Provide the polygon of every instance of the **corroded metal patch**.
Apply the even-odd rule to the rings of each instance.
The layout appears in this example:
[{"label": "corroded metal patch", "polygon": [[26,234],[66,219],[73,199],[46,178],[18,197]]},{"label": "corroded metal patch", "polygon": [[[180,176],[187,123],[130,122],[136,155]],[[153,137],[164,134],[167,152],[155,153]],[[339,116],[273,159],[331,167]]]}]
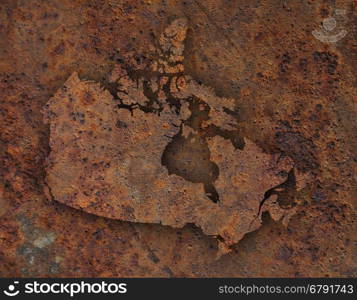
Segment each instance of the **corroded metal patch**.
[{"label": "corroded metal patch", "polygon": [[220,243],[220,253],[226,252],[230,246],[239,241],[246,233],[258,229],[261,224],[261,213],[267,209],[275,219],[289,218],[295,208],[282,208],[276,201],[276,195],[266,195],[268,191],[286,182],[294,165],[289,157],[266,153],[249,139],[243,138],[237,144],[232,137],[238,129],[234,112],[236,100],[217,97],[213,91],[184,74],[183,59],[184,43],[187,27],[184,20],[180,19],[173,22],[161,36],[151,61],[144,66],[135,70],[117,66],[111,75],[111,81],[115,89],[115,94],[103,89],[98,83],[80,80],[76,73],[72,74],[64,85],[46,105],[44,109],[45,121],[50,124],[50,143],[51,151],[48,161],[46,181],[52,198],[67,205],[97,215],[131,222],[158,223],[179,228],[190,222],[200,227],[205,234],[217,236]]}]

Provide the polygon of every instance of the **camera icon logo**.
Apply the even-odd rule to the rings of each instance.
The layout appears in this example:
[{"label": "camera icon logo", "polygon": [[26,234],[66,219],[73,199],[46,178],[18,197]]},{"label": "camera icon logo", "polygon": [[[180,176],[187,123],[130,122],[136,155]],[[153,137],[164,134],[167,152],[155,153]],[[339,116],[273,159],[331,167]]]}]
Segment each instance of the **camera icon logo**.
[{"label": "camera icon logo", "polygon": [[21,292],[18,290],[16,290],[15,285],[19,283],[19,281],[14,281],[14,283],[9,285],[8,288],[8,290],[5,290],[3,291],[5,295],[12,297],[17,295]]}]

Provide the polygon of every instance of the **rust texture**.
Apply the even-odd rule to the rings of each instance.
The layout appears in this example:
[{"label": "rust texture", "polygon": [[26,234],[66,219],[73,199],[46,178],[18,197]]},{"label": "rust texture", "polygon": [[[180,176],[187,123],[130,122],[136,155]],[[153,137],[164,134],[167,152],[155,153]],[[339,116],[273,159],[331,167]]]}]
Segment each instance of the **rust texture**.
[{"label": "rust texture", "polygon": [[[0,167],[0,276],[77,277],[158,276],[163,277],[356,276],[356,194],[355,190],[356,150],[356,4],[352,1],[196,1],[17,1],[3,0],[0,5]],[[349,33],[334,44],[325,43],[314,37],[312,31],[338,8],[346,9],[343,27]]]},{"label": "rust texture", "polygon": [[[225,246],[230,246],[238,242],[246,233],[258,229],[261,223],[261,212],[269,209],[270,197],[264,200],[264,193],[286,182],[289,172],[294,172],[292,160],[279,153],[272,155],[266,154],[250,140],[243,140],[242,150],[235,149],[231,141],[218,136],[221,132],[233,133],[237,123],[229,113],[234,114],[234,99],[217,98],[210,89],[185,76],[182,64],[185,34],[187,30],[186,20],[180,19],[174,21],[159,38],[160,46],[158,60],[154,60],[150,65],[139,70],[144,74],[155,73],[154,77],[149,77],[130,79],[127,69],[116,68],[110,79],[116,85],[116,98],[96,83],[81,81],[75,72],[64,85],[46,105],[44,110],[46,122],[50,124],[50,144],[51,148],[46,177],[51,199],[56,200],[75,208],[101,216],[127,221],[145,223],[158,223],[178,228],[191,223],[201,228],[208,235],[218,236]],[[207,155],[195,162],[200,173],[187,167],[195,159],[189,150],[187,155],[169,155],[170,151],[176,153],[185,147],[190,149],[198,139],[202,149]],[[187,170],[184,174],[174,171],[171,165],[176,165],[176,171]],[[282,209],[282,215],[291,214],[289,210]],[[196,151],[198,156],[204,156],[200,151]]]}]

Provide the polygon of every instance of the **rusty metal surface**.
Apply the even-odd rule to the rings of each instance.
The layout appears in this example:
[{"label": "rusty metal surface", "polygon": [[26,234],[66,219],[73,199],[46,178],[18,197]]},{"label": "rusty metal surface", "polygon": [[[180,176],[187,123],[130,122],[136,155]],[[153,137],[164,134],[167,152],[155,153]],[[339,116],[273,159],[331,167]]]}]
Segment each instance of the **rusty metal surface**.
[{"label": "rusty metal surface", "polygon": [[[356,15],[353,1],[315,2],[285,1],[121,1],[5,1],[0,3],[0,70],[1,76],[0,131],[0,246],[1,276],[216,276],[356,276],[356,194],[353,189],[355,171],[356,61]],[[346,36],[335,44],[325,44],[310,33],[335,9],[343,7],[347,11]],[[131,175],[133,168],[143,170],[147,182]],[[122,166],[119,161],[126,161],[129,154],[133,165]],[[235,205],[237,192],[240,199],[252,199]],[[166,193],[168,186],[174,192],[171,198]],[[137,190],[137,200],[133,201],[133,189]],[[213,210],[220,206],[220,218]],[[145,173],[155,168],[155,175]]]},{"label": "rusty metal surface", "polygon": [[[269,209],[270,196],[264,199],[264,194],[287,181],[289,172],[295,173],[292,160],[280,153],[272,155],[266,154],[250,140],[244,139],[240,149],[218,135],[224,131],[229,137],[237,128],[236,121],[232,115],[235,110],[234,99],[217,98],[209,88],[199,84],[184,74],[184,68],[181,64],[187,27],[185,19],[177,19],[159,37],[160,46],[158,60],[153,59],[150,64],[139,69],[117,67],[111,77],[114,84],[114,97],[97,83],[81,81],[75,72],[64,85],[44,107],[45,119],[50,125],[50,143],[51,151],[47,164],[46,189],[51,199],[90,213],[118,220],[145,223],[157,223],[174,227],[181,227],[190,223],[202,228],[204,234],[220,237],[220,252],[225,253],[247,233],[258,229],[261,224],[261,212]],[[207,160],[201,165],[192,155],[167,157],[171,148],[176,155],[183,148],[190,148],[199,139],[208,154],[199,161]],[[290,218],[297,208],[287,209],[277,204],[274,216],[279,215],[278,220],[287,214]],[[186,170],[185,174],[171,172],[172,164]],[[193,160],[201,173],[188,169]],[[147,76],[143,78],[133,75],[140,71]],[[207,164],[211,166],[210,170],[204,169]]]}]

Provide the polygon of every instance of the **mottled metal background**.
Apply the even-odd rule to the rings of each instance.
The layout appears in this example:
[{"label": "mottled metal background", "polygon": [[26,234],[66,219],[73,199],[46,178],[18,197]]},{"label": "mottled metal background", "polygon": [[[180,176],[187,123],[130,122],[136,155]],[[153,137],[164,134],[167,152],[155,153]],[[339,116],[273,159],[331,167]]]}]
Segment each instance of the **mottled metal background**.
[{"label": "mottled metal background", "polygon": [[[199,1],[80,1],[0,0],[0,276],[90,277],[107,276],[211,277],[284,276],[357,276],[356,224],[356,144],[357,82],[356,5],[355,1],[284,1],[280,0],[254,1]],[[292,197],[303,203],[286,228],[265,214],[261,229],[247,235],[226,255],[216,260],[217,241],[201,232],[198,228],[188,225],[181,229],[111,220],[87,214],[47,199],[44,193],[45,161],[49,153],[49,126],[43,123],[42,107],[75,70],[81,78],[94,80],[109,88],[108,75],[117,63],[121,63],[126,53],[137,53],[138,61],[147,48],[172,20],[185,16],[189,27],[184,56],[185,71],[197,81],[214,88],[216,95],[237,99],[239,110],[237,115],[241,136],[252,140],[268,153],[282,152],[291,157],[300,170],[314,174],[314,181],[301,191],[290,189],[280,196],[282,201]],[[346,9],[342,26],[348,33],[344,38],[333,44],[323,43],[310,33],[320,27],[323,19],[333,15],[335,9]]]}]

